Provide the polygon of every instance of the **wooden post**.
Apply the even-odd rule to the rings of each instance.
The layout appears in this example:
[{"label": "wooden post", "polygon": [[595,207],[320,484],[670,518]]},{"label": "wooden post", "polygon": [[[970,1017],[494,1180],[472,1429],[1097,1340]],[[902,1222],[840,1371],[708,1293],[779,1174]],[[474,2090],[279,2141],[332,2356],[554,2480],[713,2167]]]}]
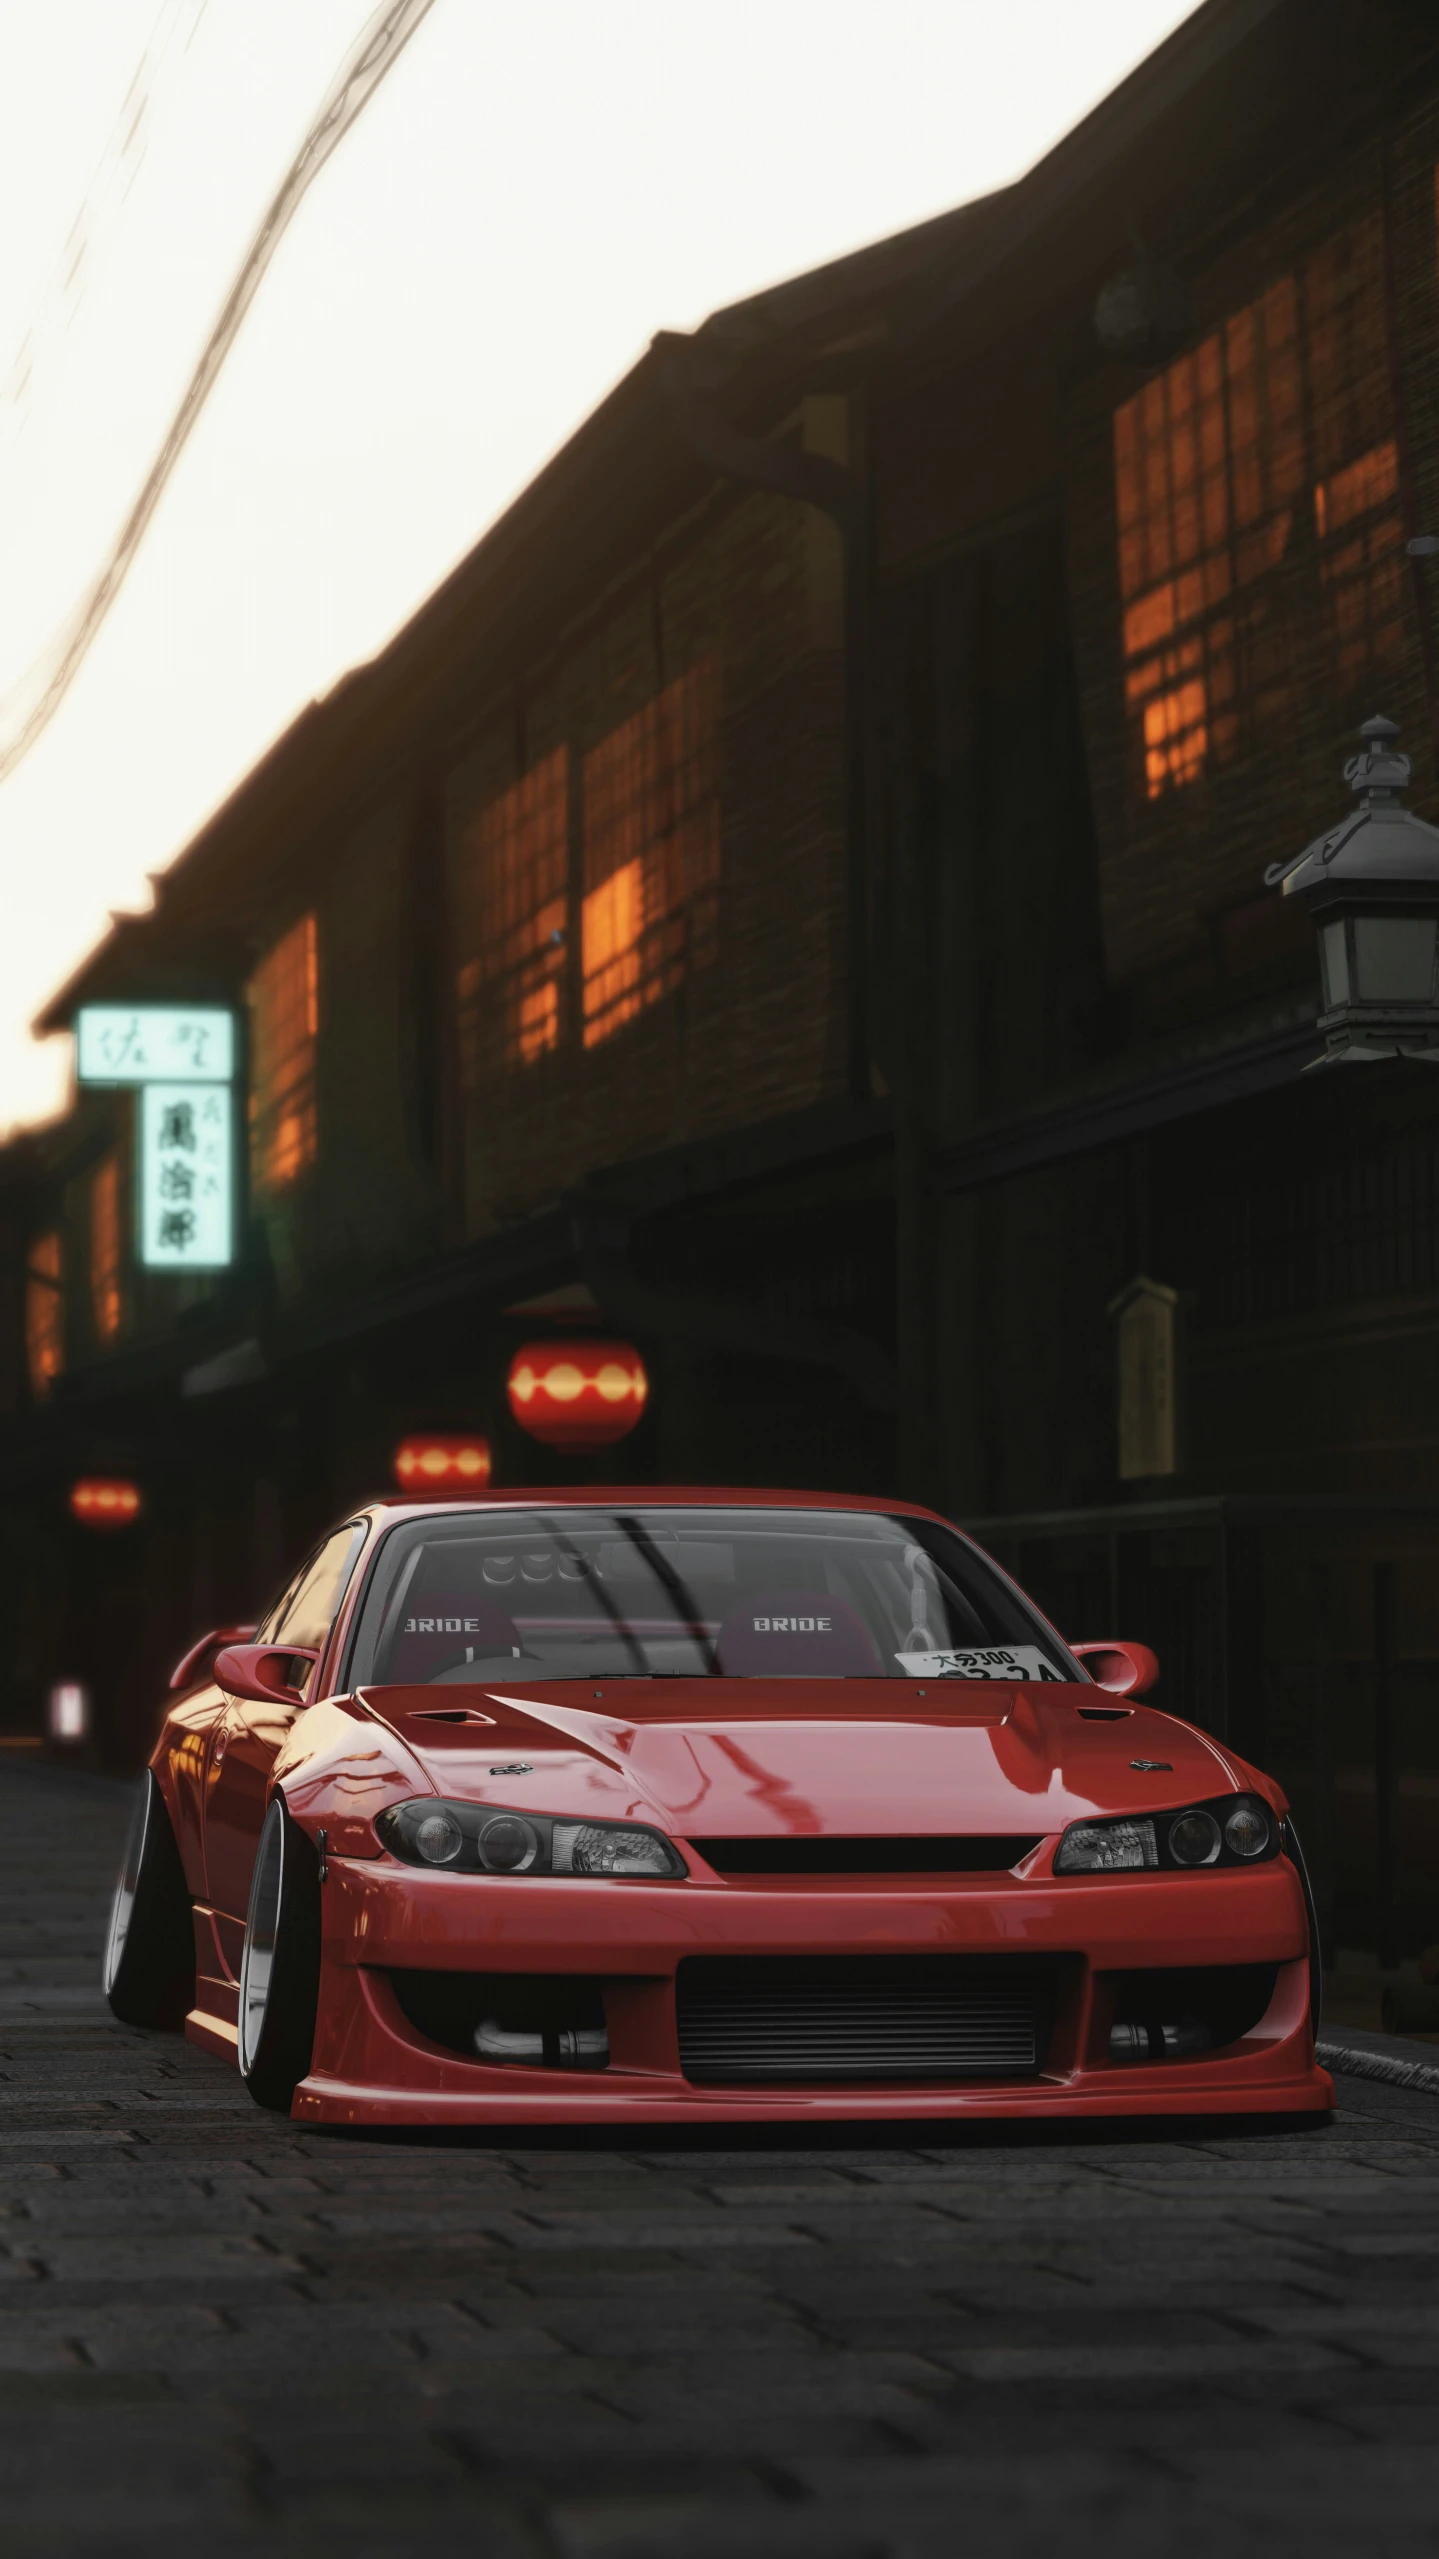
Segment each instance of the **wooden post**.
[{"label": "wooden post", "polygon": [[1334,1614],[1329,1597],[1329,1568],[1321,1562],[1313,1567],[1312,1621],[1314,1629],[1311,1839],[1306,1842],[1324,1966],[1329,1969],[1335,1961],[1336,1889],[1334,1762],[1332,1717]]},{"label": "wooden post", "polygon": [[1379,1962],[1386,1970],[1400,1961],[1400,1885],[1397,1814],[1398,1742],[1398,1673],[1396,1568],[1392,1562],[1378,1562],[1373,1569],[1374,1743],[1376,1866],[1376,1937]]}]

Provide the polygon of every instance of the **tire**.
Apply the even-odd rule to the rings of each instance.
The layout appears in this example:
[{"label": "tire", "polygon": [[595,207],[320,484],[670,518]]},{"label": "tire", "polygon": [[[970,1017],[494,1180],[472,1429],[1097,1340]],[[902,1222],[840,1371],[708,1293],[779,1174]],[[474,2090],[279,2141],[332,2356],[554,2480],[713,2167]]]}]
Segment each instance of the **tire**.
[{"label": "tire", "polygon": [[145,1769],[111,1909],[103,1965],[103,1988],[112,2012],[119,2020],[134,2026],[179,2030],[194,2001],[195,1977],[193,1910],[170,1818],[154,1771]]},{"label": "tire", "polygon": [[314,1845],[289,1814],[283,1796],[275,1796],[266,1815],[256,1859],[243,1946],[238,2012],[238,2056],[241,2073],[252,2097],[264,2107],[288,2114],[296,2087],[310,2068],[317,2016],[321,1925],[319,1867]]}]

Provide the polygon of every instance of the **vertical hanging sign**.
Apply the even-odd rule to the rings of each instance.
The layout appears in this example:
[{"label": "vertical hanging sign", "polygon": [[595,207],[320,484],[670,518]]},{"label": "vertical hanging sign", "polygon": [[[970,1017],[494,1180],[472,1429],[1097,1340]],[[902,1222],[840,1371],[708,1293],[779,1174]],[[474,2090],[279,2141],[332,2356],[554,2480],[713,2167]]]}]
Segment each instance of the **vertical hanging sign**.
[{"label": "vertical hanging sign", "polygon": [[212,1084],[146,1083],[141,1094],[140,1205],[139,1245],[145,1267],[178,1271],[226,1268],[232,1259],[232,1097],[229,1089]]},{"label": "vertical hanging sign", "polygon": [[138,1257],[145,1268],[181,1273],[224,1269],[233,1261],[235,1176],[234,1111],[235,1024],[231,1012],[211,1007],[97,1006],[83,1008],[76,1018],[77,1080],[83,1084],[134,1086],[140,1089],[137,1231]]},{"label": "vertical hanging sign", "polygon": [[1112,1302],[1107,1312],[1116,1321],[1118,1386],[1118,1474],[1123,1481],[1170,1478],[1182,1470],[1182,1383],[1179,1294],[1174,1289],[1140,1274]]}]

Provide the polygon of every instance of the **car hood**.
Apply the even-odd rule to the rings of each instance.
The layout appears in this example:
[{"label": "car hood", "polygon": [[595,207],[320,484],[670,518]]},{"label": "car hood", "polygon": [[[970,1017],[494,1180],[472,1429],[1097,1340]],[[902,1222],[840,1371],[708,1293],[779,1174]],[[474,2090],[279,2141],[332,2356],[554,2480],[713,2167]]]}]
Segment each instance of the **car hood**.
[{"label": "car hood", "polygon": [[1090,1685],[945,1682],[696,1680],[656,1682],[557,1683],[543,1688],[375,1688],[360,1692],[363,1706],[402,1739],[440,1795],[584,1817],[651,1821],[680,1838],[844,1835],[1049,1834],[1086,1815],[1162,1809],[1252,1783],[1251,1773],[1198,1730],[1143,1704],[1123,1705]]}]

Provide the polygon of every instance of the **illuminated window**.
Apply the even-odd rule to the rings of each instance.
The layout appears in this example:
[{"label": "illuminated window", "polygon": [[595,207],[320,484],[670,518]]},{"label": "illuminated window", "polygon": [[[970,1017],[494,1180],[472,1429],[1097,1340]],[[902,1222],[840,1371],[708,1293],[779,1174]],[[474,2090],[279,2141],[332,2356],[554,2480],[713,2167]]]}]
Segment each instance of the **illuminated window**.
[{"label": "illuminated window", "polygon": [[584,765],[584,892],[582,918],[583,1037],[586,1047],[595,1046],[716,957],[720,829],[718,794],[719,682],[717,661],[698,663],[587,755]]},{"label": "illuminated window", "polygon": [[1202,628],[1214,610],[1282,560],[1290,543],[1294,499],[1304,481],[1296,284],[1285,277],[1116,411],[1113,423],[1127,700],[1138,715],[1145,789],[1151,799],[1197,779],[1211,753],[1225,759],[1235,744],[1233,613]]},{"label": "illuminated window", "polygon": [[120,1162],[116,1154],[106,1158],[92,1177],[90,1188],[90,1282],[92,1315],[96,1336],[101,1342],[113,1339],[120,1329],[122,1320],[122,1247]]},{"label": "illuminated window", "polygon": [[38,1399],[43,1397],[64,1366],[64,1310],[62,1244],[59,1232],[51,1232],[33,1242],[28,1259],[26,1287],[26,1337],[27,1359],[32,1394]]},{"label": "illuminated window", "polygon": [[1188,784],[1238,750],[1240,697],[1254,721],[1270,725],[1290,707],[1304,645],[1293,588],[1272,576],[1296,557],[1305,520],[1297,501],[1311,490],[1322,608],[1312,618],[1329,635],[1331,667],[1347,690],[1403,645],[1397,453],[1389,427],[1382,293],[1382,237],[1376,216],[1338,236],[1122,405],[1114,416],[1114,462],[1126,699],[1140,785],[1151,800]]},{"label": "illuminated window", "polygon": [[1358,516],[1395,497],[1398,492],[1397,445],[1392,438],[1325,480],[1316,483],[1314,494],[1316,530],[1321,539],[1340,530]]},{"label": "illuminated window", "polygon": [[262,960],[247,989],[250,1017],[251,1056],[249,1112],[251,1180],[257,1198],[272,1194],[294,1182],[313,1165],[317,1154],[316,1061],[318,1030],[318,955],[316,919],[312,913],[296,923]]},{"label": "illuminated window", "polygon": [[567,913],[569,756],[562,746],[480,813],[461,836],[461,888],[469,906],[471,955],[458,974],[462,1074],[466,1091],[479,1090],[487,1061],[495,1055],[504,1066],[526,1066],[559,1046]]}]

